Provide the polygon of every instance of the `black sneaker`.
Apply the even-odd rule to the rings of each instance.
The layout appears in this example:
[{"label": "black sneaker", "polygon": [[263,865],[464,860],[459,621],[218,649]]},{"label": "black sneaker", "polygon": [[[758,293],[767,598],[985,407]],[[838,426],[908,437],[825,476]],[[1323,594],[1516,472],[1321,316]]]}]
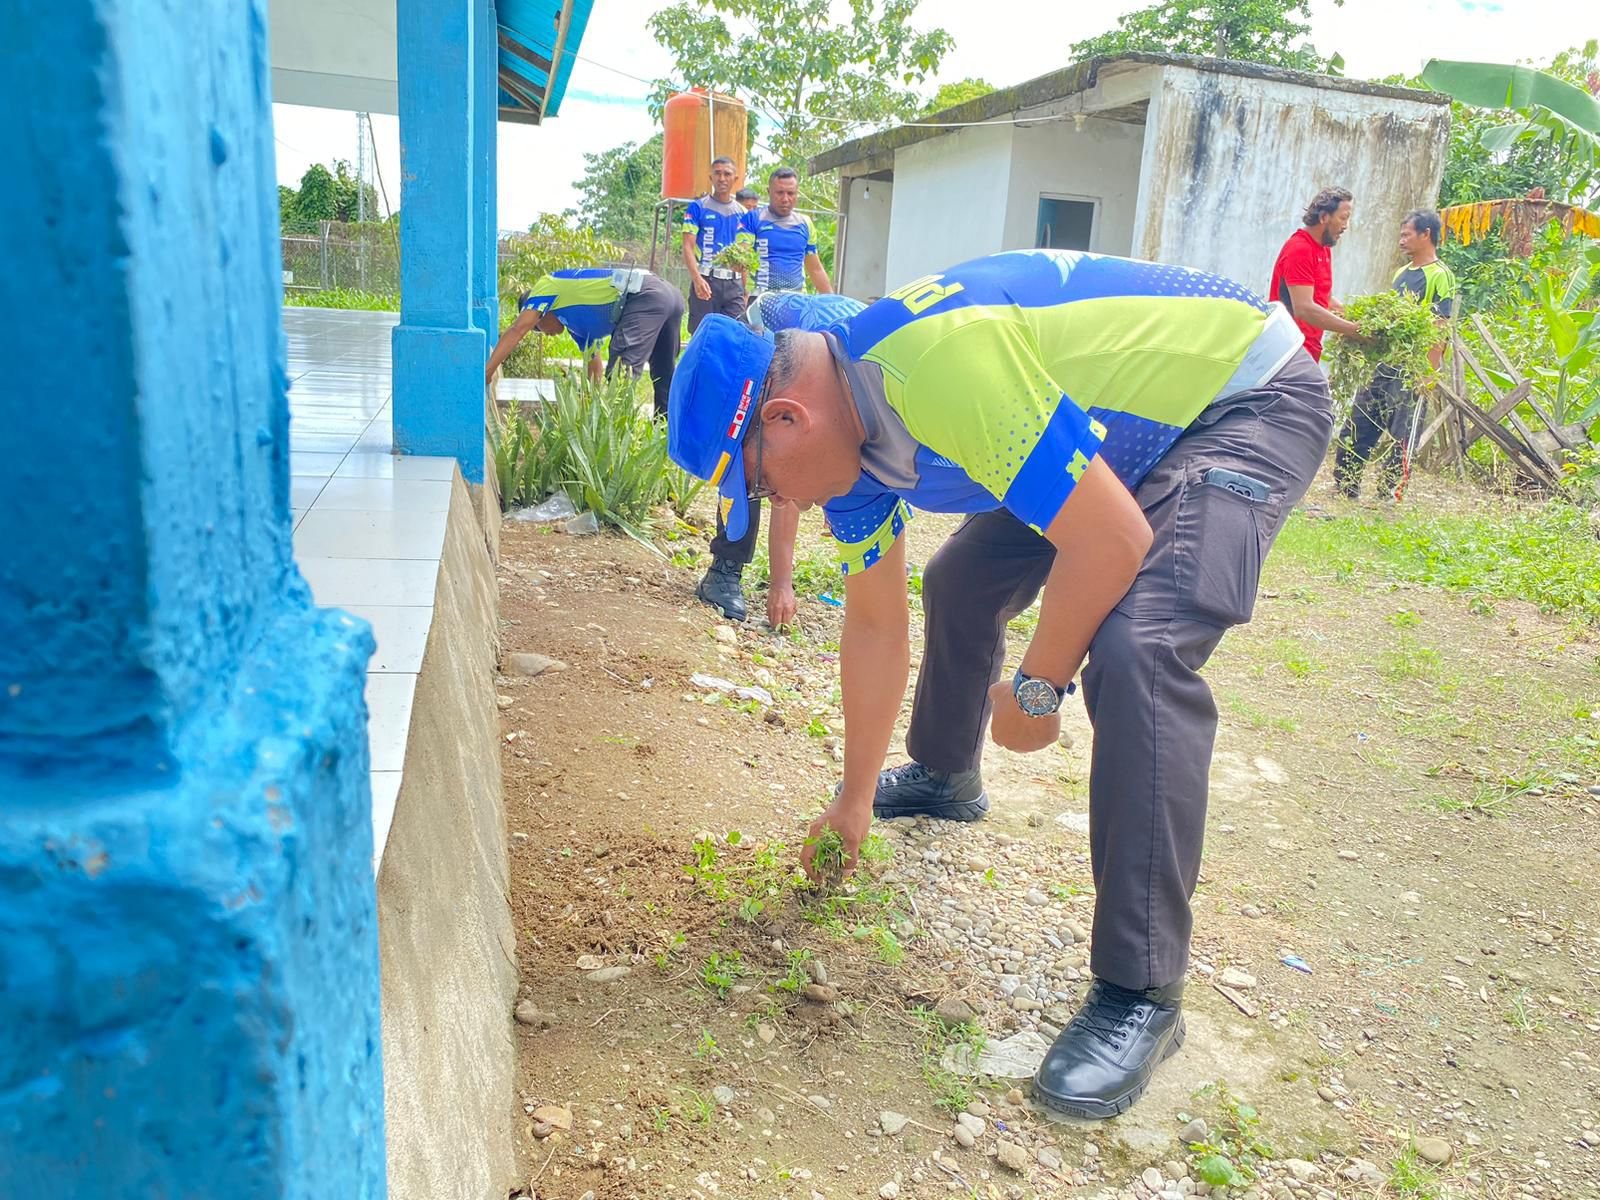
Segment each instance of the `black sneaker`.
[{"label": "black sneaker", "polygon": [[988,812],[989,804],[980,771],[946,772],[929,769],[920,763],[913,761],[880,772],[873,807],[873,816],[880,819],[922,815],[938,819],[966,822],[978,821]]},{"label": "black sneaker", "polygon": [[1081,1007],[1050,1048],[1033,1079],[1033,1093],[1046,1107],[1065,1116],[1094,1120],[1110,1118],[1129,1109],[1147,1087],[1157,1065],[1177,1052],[1186,1037],[1181,1008],[1182,984],[1134,992],[1096,978]]},{"label": "black sneaker", "polygon": [[719,610],[726,619],[742,623],[747,617],[747,608],[742,589],[742,565],[727,559],[715,559],[696,589],[698,598],[715,609]]}]

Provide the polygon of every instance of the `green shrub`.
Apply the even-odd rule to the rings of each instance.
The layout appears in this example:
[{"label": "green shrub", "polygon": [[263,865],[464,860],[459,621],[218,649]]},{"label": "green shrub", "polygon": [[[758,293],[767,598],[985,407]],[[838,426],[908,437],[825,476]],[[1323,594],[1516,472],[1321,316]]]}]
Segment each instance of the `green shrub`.
[{"label": "green shrub", "polygon": [[591,510],[598,520],[649,544],[657,509],[669,503],[682,516],[703,485],[674,466],[667,457],[665,423],[652,417],[644,383],[623,372],[596,385],[579,373],[556,381],[556,401],[532,406],[512,405],[493,431],[496,474],[505,508],[538,503],[554,492],[563,490],[579,510]]},{"label": "green shrub", "polygon": [[1328,358],[1332,391],[1341,400],[1365,386],[1380,366],[1396,369],[1410,388],[1422,386],[1434,372],[1428,358],[1428,350],[1447,336],[1436,324],[1431,310],[1407,294],[1388,292],[1352,298],[1344,314],[1374,341],[1364,343],[1343,337],[1330,339]]}]

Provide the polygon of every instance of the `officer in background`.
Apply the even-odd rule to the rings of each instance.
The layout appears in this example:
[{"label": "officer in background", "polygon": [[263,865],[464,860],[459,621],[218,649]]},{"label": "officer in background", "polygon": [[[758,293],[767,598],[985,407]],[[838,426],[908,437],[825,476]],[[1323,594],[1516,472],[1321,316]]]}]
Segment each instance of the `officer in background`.
[{"label": "officer in background", "polygon": [[798,195],[798,175],[792,167],[779,167],[771,173],[768,183],[768,204],[752,212],[745,220],[745,227],[754,237],[759,266],[754,290],[758,293],[803,290],[808,276],[817,292],[827,294],[834,290],[819,256],[814,229],[806,216],[795,211]]},{"label": "officer in background", "polygon": [[690,285],[689,310],[689,330],[691,335],[707,314],[718,313],[737,320],[742,316],[745,305],[745,282],[735,269],[713,265],[716,256],[735,242],[743,229],[747,211],[734,197],[735,165],[729,157],[715,158],[711,165],[712,191],[689,204],[684,216],[682,250]]},{"label": "officer in background", "polygon": [[594,267],[558,270],[540,279],[519,301],[519,317],[501,335],[486,365],[487,381],[528,333],[536,331],[552,336],[568,331],[587,358],[590,379],[600,379],[599,343],[609,337],[609,360],[604,371],[609,375],[619,362],[637,376],[648,365],[651,374],[655,413],[663,416],[680,344],[680,329],[684,313],[684,300],[677,288],[643,269],[614,269]]}]

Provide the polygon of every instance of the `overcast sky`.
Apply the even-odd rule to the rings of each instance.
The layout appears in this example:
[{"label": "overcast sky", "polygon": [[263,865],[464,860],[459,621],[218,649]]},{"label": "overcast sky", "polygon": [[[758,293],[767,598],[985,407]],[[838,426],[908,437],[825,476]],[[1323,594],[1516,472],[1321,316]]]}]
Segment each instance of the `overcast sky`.
[{"label": "overcast sky", "polygon": [[[576,205],[573,181],[583,174],[583,154],[650,137],[655,130],[644,105],[647,87],[629,75],[647,79],[670,72],[671,60],[651,39],[644,21],[666,1],[597,0],[558,116],[538,127],[501,124],[499,135],[499,223],[502,229],[524,228],[539,214]],[[1313,0],[1313,39],[1320,52],[1343,54],[1348,75],[1364,79],[1417,70],[1431,57],[1492,61],[1542,61],[1600,32],[1600,17],[1586,35],[1573,16],[1594,0],[1344,0]],[[916,20],[918,27],[942,26],[954,36],[955,46],[943,61],[939,82],[976,76],[1006,87],[1067,65],[1067,46],[1112,27],[1118,15],[1147,4],[1114,0],[1077,4],[1050,0],[999,0],[981,5],[968,0],[921,0]],[[274,106],[279,181],[294,186],[310,163],[355,157],[356,120],[351,113],[280,104]],[[399,205],[397,120],[377,113],[372,118],[380,167],[391,204]]]}]

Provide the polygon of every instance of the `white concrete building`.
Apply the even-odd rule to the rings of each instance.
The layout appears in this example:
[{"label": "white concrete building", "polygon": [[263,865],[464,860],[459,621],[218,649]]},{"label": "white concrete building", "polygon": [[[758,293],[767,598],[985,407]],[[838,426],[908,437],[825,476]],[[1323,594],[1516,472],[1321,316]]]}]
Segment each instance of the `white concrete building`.
[{"label": "white concrete building", "polygon": [[1353,225],[1333,254],[1337,295],[1382,290],[1399,260],[1394,237],[1403,214],[1436,201],[1448,134],[1449,100],[1432,93],[1221,60],[1139,53],[1087,61],[941,112],[927,121],[955,127],[902,126],[844,144],[810,161],[811,172],[840,171],[840,209],[846,216],[833,276],[843,292],[865,299],[968,258],[1007,249],[1049,246],[1127,255],[1212,270],[1265,294],[1277,250],[1298,226],[1307,201],[1323,186],[1343,186],[1355,193]]}]

